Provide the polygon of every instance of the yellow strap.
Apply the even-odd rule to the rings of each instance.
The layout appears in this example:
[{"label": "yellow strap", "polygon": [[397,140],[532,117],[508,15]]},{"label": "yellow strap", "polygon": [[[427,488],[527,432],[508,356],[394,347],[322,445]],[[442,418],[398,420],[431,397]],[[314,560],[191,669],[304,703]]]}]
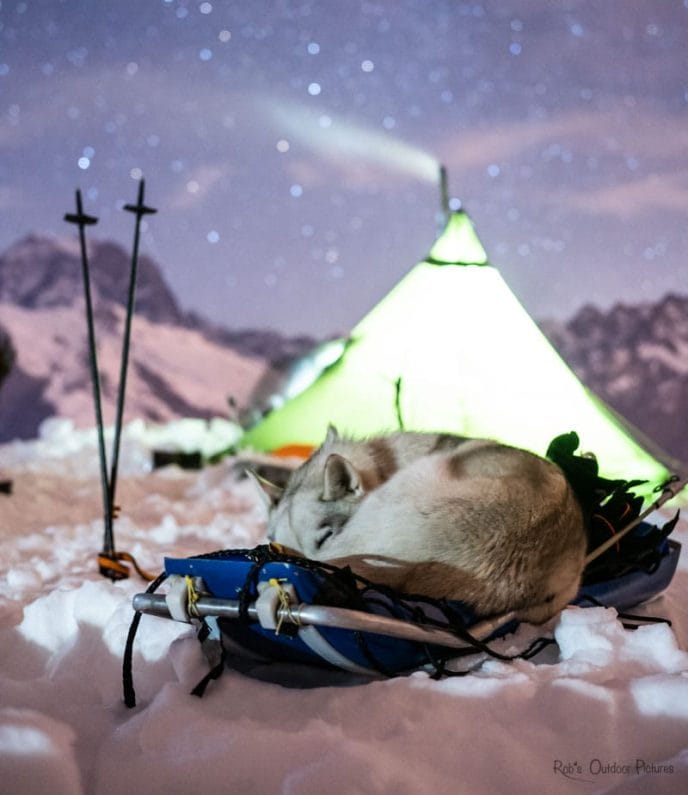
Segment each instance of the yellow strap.
[{"label": "yellow strap", "polygon": [[285,578],[270,578],[268,581],[269,586],[273,587],[277,590],[280,608],[285,608],[283,613],[278,608],[278,616],[275,630],[275,634],[279,634],[282,625],[287,615],[289,616],[293,623],[299,624],[298,619],[291,613],[291,601],[289,593],[282,587],[282,583],[287,581]]},{"label": "yellow strap", "polygon": [[187,610],[188,614],[198,617],[198,612],[196,605],[200,597],[194,586],[192,577],[189,575],[185,575],[185,581],[187,589]]}]

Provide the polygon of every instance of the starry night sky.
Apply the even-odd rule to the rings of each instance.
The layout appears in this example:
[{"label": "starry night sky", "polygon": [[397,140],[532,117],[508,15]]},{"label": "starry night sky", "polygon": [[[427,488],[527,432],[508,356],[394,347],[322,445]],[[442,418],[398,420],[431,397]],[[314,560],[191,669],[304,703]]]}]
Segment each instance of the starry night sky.
[{"label": "starry night sky", "polygon": [[157,259],[182,304],[230,327],[264,327],[321,335],[349,330],[429,248],[435,235],[439,204],[438,163],[448,165],[451,192],[469,212],[493,261],[535,318],[568,318],[581,304],[650,301],[669,291],[688,292],[688,0],[260,0],[132,0],[104,1],[2,0],[0,7],[0,246],[2,250],[27,233],[72,234],[61,217],[73,208],[75,187],[83,189],[86,211],[101,218],[92,234],[131,246],[132,219],[120,206],[135,199],[139,176],[146,178],[147,200],[160,210],[148,223],[141,250]]}]

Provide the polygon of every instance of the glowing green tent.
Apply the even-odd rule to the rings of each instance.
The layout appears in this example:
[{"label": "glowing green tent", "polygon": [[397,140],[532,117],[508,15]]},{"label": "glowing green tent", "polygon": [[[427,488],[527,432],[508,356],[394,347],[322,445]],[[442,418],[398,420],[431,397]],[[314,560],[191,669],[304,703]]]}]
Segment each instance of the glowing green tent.
[{"label": "glowing green tent", "polygon": [[245,432],[243,445],[260,450],[271,450],[289,444],[320,444],[331,422],[342,432],[358,437],[399,429],[445,431],[473,437],[488,437],[544,454],[553,437],[574,429],[579,435],[582,449],[596,452],[604,476],[644,478],[656,482],[666,477],[666,468],[636,442],[614,414],[586,389],[555,351],[504,282],[498,270],[491,265],[466,213],[452,213],[445,229],[425,260],[416,265],[351,332],[350,341],[338,362],[326,369],[312,385]]}]

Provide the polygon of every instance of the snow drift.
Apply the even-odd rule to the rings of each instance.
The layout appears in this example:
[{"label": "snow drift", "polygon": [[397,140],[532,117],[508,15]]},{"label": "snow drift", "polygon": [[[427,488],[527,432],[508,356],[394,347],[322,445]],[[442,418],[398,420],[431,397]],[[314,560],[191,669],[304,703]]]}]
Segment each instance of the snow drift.
[{"label": "snow drift", "polygon": [[[684,558],[667,593],[639,610],[673,619],[673,628],[660,624],[626,632],[611,609],[569,609],[547,626],[558,642],[530,662],[483,661],[470,676],[436,681],[423,672],[399,678],[336,686],[291,688],[232,670],[210,685],[202,700],[188,694],[207,669],[191,628],[171,621],[143,616],[133,662],[139,706],[127,711],[121,700],[121,657],[132,613],[131,598],[144,587],[136,577],[113,584],[98,575],[96,561],[102,534],[94,432],[75,432],[61,421],[45,424],[42,439],[0,446],[0,477],[13,479],[13,494],[0,496],[0,648],[0,773],[4,791],[16,793],[160,793],[198,791],[206,793],[379,793],[612,792],[679,792],[688,788],[688,564]],[[264,516],[250,483],[235,476],[231,459],[192,474],[171,468],[151,473],[149,448],[160,441],[141,422],[126,427],[121,460],[120,500],[124,509],[116,524],[117,546],[134,554],[145,568],[161,570],[163,555],[184,556],[220,548],[249,547],[264,541]],[[210,431],[202,423],[186,433],[200,433],[196,443],[207,444]],[[685,523],[673,535],[685,544],[688,536]]]}]

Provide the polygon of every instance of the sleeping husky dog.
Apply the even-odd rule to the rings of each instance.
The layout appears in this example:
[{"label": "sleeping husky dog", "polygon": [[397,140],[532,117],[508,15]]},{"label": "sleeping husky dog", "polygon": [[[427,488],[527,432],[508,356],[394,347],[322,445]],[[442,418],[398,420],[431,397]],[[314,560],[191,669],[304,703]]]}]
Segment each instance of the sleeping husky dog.
[{"label": "sleeping husky dog", "polygon": [[490,441],[449,435],[402,432],[361,441],[343,438],[331,427],[322,446],[292,474],[281,494],[272,493],[268,529],[269,538],[309,558],[347,565],[370,580],[411,593],[462,600],[484,616],[514,610],[522,620],[541,623],[563,608],[578,592],[587,542],[582,510],[558,466],[529,452]]}]

